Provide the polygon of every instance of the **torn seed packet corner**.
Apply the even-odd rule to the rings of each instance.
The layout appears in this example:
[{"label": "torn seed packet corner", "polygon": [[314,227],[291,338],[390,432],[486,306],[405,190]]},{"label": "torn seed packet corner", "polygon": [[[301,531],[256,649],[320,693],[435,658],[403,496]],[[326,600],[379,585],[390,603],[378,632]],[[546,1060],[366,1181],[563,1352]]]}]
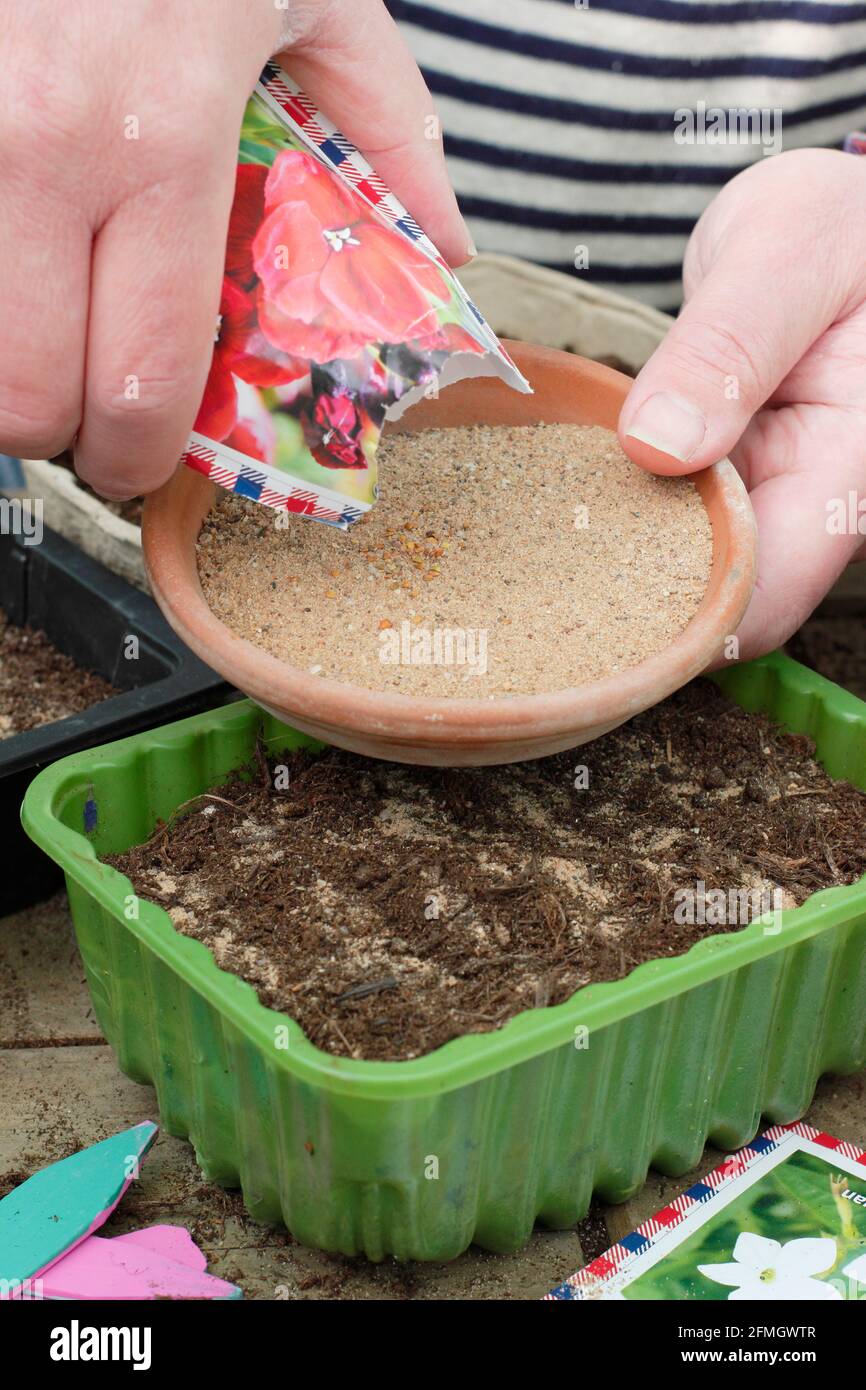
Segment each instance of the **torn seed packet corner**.
[{"label": "torn seed packet corner", "polygon": [[369,511],[377,496],[376,450],[383,427],[419,399],[468,376],[497,376],[519,391],[531,389],[438,251],[350,142],[336,130],[275,62],[268,63],[246,109],[242,126],[219,318],[206,391],[183,462],[239,496],[346,529]]}]

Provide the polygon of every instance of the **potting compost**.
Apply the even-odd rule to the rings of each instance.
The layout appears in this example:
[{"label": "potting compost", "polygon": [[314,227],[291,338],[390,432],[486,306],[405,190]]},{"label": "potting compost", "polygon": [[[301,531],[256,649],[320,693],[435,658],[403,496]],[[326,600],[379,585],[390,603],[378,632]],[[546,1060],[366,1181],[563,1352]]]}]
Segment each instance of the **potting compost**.
[{"label": "potting compost", "polygon": [[706,589],[712,562],[712,531],[704,506],[690,480],[652,476],[630,462],[612,432],[596,427],[550,424],[518,427],[476,426],[385,436],[380,448],[381,492],[377,506],[348,534],[292,520],[282,527],[262,508],[234,497],[221,500],[205,522],[198,543],[199,574],[208,604],[234,632],[286,662],[317,674],[375,689],[416,695],[484,698],[555,691],[610,676],[666,649],[694,616]]},{"label": "potting compost", "polygon": [[741,922],[685,921],[675,907],[682,889],[749,889],[754,901],[796,906],[819,888],[854,882],[866,869],[866,794],[831,779],[814,759],[811,744],[728,702],[712,683],[701,680],[586,748],[533,762],[481,769],[421,769],[367,760],[332,748],[320,755],[299,751],[269,764],[262,753],[247,780],[238,778],[194,800],[143,844],[108,860],[129,876],[137,893],[165,907],[178,931],[207,943],[219,965],[253,984],[263,1004],[294,1016],[315,1044],[339,1056],[400,1060],[423,1054],[462,1034],[495,1030],[524,1009],[562,1003],[585,983],[621,978],[644,960],[679,955],[701,937],[740,928]]},{"label": "potting compost", "polygon": [[109,683],[96,674],[83,670],[68,656],[60,652],[45,634],[28,626],[19,627],[11,622],[0,608],[0,740],[82,711],[118,693]]}]

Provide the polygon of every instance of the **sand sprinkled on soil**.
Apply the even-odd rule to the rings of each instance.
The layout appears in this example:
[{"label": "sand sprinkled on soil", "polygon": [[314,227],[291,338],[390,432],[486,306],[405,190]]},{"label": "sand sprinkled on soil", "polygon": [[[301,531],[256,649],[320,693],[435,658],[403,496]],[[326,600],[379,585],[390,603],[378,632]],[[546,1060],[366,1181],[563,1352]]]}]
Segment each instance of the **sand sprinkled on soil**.
[{"label": "sand sprinkled on soil", "polygon": [[425,696],[486,698],[567,689],[621,671],[665,649],[692,619],[704,594],[711,569],[712,535],[708,516],[691,481],[650,475],[628,461],[614,434],[601,428],[554,424],[523,427],[484,427],[385,435],[380,452],[381,497],[370,513],[347,533],[231,497],[221,498],[202,529],[198,545],[199,573],[208,605],[234,632],[293,666],[369,688]]},{"label": "sand sprinkled on soil", "polygon": [[[461,1034],[494,1031],[523,1010],[561,1003],[588,982],[619,979],[643,961],[680,955],[702,937],[739,929],[766,910],[793,908],[820,888],[852,883],[866,871],[866,795],[845,783],[832,781],[814,759],[811,745],[728,703],[710,682],[697,682],[591,745],[543,760],[481,769],[426,769],[384,763],[333,750],[278,755],[269,765],[261,752],[248,781],[238,778],[193,802],[145,843],[109,860],[131,878],[135,892],[164,906],[179,933],[205,942],[218,965],[251,983],[264,1004],[294,1017],[317,1045],[340,1056],[397,1059],[421,1055]],[[685,921],[678,910],[683,889],[694,895],[698,883],[736,899],[723,924],[712,914]]]}]

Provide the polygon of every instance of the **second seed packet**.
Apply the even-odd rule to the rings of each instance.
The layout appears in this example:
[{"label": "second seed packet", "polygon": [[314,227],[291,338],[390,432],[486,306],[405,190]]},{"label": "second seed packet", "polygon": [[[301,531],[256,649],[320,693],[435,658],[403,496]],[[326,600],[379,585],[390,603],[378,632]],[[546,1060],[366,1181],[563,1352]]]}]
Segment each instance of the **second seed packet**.
[{"label": "second seed packet", "polygon": [[866,1297],[866,1154],[859,1145],[839,1140],[802,1121],[788,1126],[775,1126],[729,1156],[724,1163],[547,1296],[547,1300],[669,1300],[754,1302],[861,1301]]}]

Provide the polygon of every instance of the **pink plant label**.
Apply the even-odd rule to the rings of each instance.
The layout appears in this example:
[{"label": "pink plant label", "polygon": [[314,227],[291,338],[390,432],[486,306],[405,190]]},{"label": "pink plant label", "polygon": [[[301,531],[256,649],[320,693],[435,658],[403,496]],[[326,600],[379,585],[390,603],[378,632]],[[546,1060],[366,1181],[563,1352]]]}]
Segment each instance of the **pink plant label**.
[{"label": "pink plant label", "polygon": [[376,452],[383,425],[422,397],[467,376],[496,376],[521,392],[531,389],[437,250],[361,156],[275,63],[268,64],[247,106],[243,122],[219,318],[208,387],[183,461],[226,489],[277,509],[347,528],[373,506],[377,493]]},{"label": "pink plant label", "polygon": [[115,1301],[165,1298],[186,1299],[236,1299],[242,1297],[239,1287],[206,1273],[206,1258],[184,1228],[163,1225],[146,1228],[109,1239],[92,1235],[52,1266],[41,1279],[41,1298],[52,1299]]}]

